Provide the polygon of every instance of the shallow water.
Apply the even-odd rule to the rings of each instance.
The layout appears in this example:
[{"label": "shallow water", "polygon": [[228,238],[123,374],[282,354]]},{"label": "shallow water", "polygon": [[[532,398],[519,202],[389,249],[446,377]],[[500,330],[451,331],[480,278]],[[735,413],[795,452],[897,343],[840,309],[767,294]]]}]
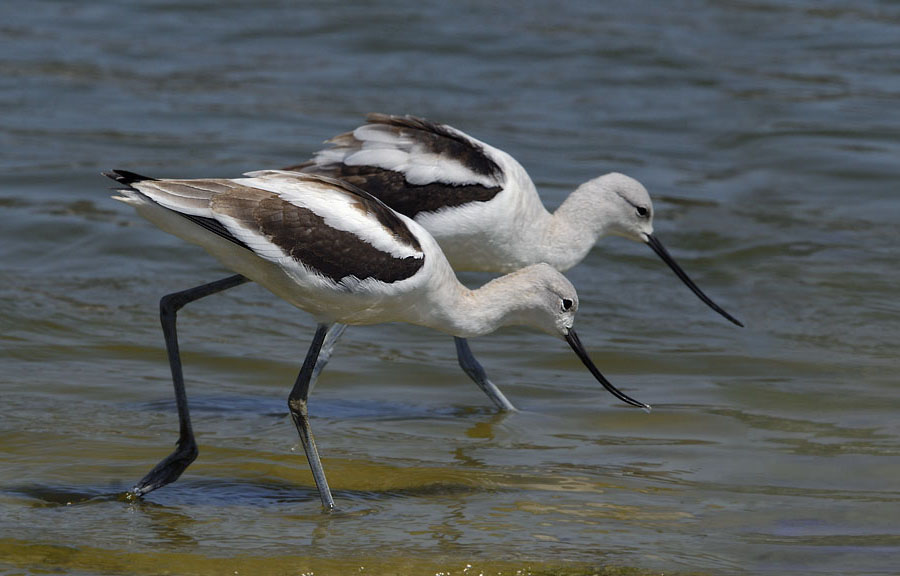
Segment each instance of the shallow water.
[{"label": "shallow water", "polygon": [[[900,338],[897,183],[900,176],[900,8],[888,2],[717,2],[549,3],[355,3],[193,2],[5,3],[0,8],[0,227],[0,571],[12,574],[337,574],[690,573],[713,574],[893,574],[900,554],[900,434],[896,344]],[[611,237],[568,274],[581,295],[578,330],[603,373],[628,393],[655,406],[651,415],[619,404],[596,384],[562,341],[511,329],[471,342],[475,353],[521,412],[501,417],[457,368],[451,338],[422,329],[397,325],[350,329],[312,396],[310,410],[339,513],[324,515],[284,401],[314,329],[309,317],[250,285],[192,305],[181,314],[181,340],[200,457],[178,482],[134,503],[121,495],[171,449],[177,433],[174,404],[157,316],[158,297],[227,274],[201,250],[161,233],[112,200],[100,171],[116,167],[169,177],[225,176],[298,162],[371,111],[413,113],[450,123],[517,156],[552,207],[580,182],[611,169],[639,178],[655,198],[657,234],[703,289],[748,325],[738,330],[702,306],[646,248]],[[473,286],[488,277],[464,275]]]}]

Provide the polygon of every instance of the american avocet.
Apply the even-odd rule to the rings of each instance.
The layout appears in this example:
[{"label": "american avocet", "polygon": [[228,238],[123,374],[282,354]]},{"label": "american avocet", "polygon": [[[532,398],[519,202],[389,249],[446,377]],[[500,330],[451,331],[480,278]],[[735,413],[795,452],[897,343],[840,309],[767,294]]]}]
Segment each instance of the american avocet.
[{"label": "american avocet", "polygon": [[[434,236],[455,270],[507,272],[542,261],[563,272],[582,261],[601,236],[616,235],[647,244],[703,302],[737,326],[744,325],[710,299],[681,268],[653,232],[653,206],[647,190],[637,180],[615,172],[587,181],[576,189],[553,214],[546,210],[527,171],[511,156],[452,127],[411,116],[368,115],[368,123],[330,140],[331,147],[316,153],[313,160],[287,169],[341,178],[373,194],[396,211],[414,219]],[[501,409],[512,409],[512,405],[488,378],[464,339],[456,338],[459,364]],[[344,327],[334,326],[319,362],[325,363]]]},{"label": "american avocet", "polygon": [[473,291],[460,284],[436,241],[416,222],[391,210],[368,193],[342,181],[322,176],[270,171],[257,177],[233,180],[157,180],[118,170],[105,174],[125,186],[115,198],[133,206],[138,213],[165,231],[203,247],[238,275],[163,297],[160,303],[161,318],[176,395],[180,432],[176,450],[150,471],[132,490],[138,497],[175,480],[196,457],[197,449],[190,422],[176,334],[176,313],[184,304],[252,280],[256,281],[284,300],[314,315],[319,325],[287,403],[304,447],[324,506],[330,509],[334,504],[319,458],[308,419],[307,400],[314,367],[329,327],[335,324],[369,324],[397,321],[430,327],[460,337],[481,336],[505,325],[524,325],[565,339],[596,379],[616,397],[631,405],[650,408],[617,390],[602,375],[590,359],[572,326],[579,301],[573,285],[559,272],[547,264],[535,264],[493,280]]}]

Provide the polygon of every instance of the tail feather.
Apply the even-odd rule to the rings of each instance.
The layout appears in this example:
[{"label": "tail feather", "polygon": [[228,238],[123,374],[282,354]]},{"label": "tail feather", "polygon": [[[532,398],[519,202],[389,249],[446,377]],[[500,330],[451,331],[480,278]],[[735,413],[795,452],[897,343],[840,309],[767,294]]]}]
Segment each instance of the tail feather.
[{"label": "tail feather", "polygon": [[[162,180],[123,170],[113,170],[102,174],[128,187],[116,189],[117,194],[111,197],[138,208],[153,206],[183,217],[197,225],[242,247],[250,250],[248,245],[236,237],[220,222],[214,218],[209,208],[210,198],[223,187],[214,180],[205,181],[201,180],[190,181]],[[133,186],[141,182],[158,182],[140,187]],[[159,225],[155,219],[144,214],[149,219]],[[202,183],[207,186],[198,186]]]},{"label": "tail feather", "polygon": [[118,169],[107,172],[102,172],[103,175],[116,181],[123,185],[130,186],[134,183],[142,181],[152,181],[157,179],[140,175],[136,173],[124,170],[116,170]]}]

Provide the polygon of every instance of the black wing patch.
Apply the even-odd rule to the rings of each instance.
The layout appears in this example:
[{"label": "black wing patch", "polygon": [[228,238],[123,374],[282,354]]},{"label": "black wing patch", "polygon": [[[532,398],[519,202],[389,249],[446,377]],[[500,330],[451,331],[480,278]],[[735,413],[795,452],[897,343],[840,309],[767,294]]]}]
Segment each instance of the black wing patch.
[{"label": "black wing patch", "polygon": [[[294,260],[337,283],[350,276],[362,280],[371,278],[386,283],[392,283],[412,277],[423,266],[424,258],[411,256],[400,258],[378,249],[353,233],[336,229],[327,225],[322,217],[310,210],[285,201],[273,193],[246,188],[240,192],[218,196],[213,199],[211,206],[215,212],[224,214],[236,219],[243,225],[255,231],[280,248]],[[398,222],[418,248],[418,241],[398,218]],[[387,214],[394,217],[388,210],[384,209]]]},{"label": "black wing patch", "polygon": [[417,251],[422,251],[418,240],[405,224],[389,206],[372,193],[345,180],[338,178],[322,178],[316,177],[328,175],[314,175],[313,178],[323,181],[342,190],[349,195],[357,199],[356,207],[366,213],[374,215],[381,225],[392,234],[394,238]]},{"label": "black wing patch", "polygon": [[[341,163],[319,165],[313,161],[292,166],[285,169],[328,176],[346,181],[370,193],[394,210],[411,218],[423,212],[434,212],[444,208],[458,206],[474,202],[488,202],[504,189],[500,185],[488,186],[477,184],[459,184],[437,181],[419,185],[409,183],[403,173],[372,166],[351,166]],[[501,183],[504,174],[499,165],[487,155],[482,147],[443,125],[412,116],[396,116],[381,114],[371,114],[367,116],[368,123],[387,126],[399,136],[408,136],[413,132],[412,138],[434,154],[454,159],[474,173]],[[332,141],[339,147],[355,148],[359,143],[350,132],[337,137]]]},{"label": "black wing patch", "polygon": [[222,223],[215,219],[183,213],[178,213],[182,216],[204,228],[209,231],[214,233],[246,249],[251,250],[249,246],[229,232]]},{"label": "black wing patch", "polygon": [[434,212],[443,208],[458,206],[474,202],[485,202],[491,200],[503,189],[499,186],[487,187],[478,184],[454,185],[437,182],[421,185],[410,184],[402,173],[371,166],[350,166],[343,164],[333,164],[326,167],[306,167],[316,173],[341,179],[366,191],[379,199],[392,209],[411,218],[423,212]]}]

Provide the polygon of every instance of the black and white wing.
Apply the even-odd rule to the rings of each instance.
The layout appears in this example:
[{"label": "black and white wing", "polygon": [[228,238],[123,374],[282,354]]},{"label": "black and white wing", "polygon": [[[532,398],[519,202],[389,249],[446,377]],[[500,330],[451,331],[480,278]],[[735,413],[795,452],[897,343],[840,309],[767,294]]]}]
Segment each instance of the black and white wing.
[{"label": "black and white wing", "polygon": [[489,202],[506,189],[516,185],[533,191],[533,185],[524,169],[509,155],[485,144],[452,127],[411,116],[397,116],[381,114],[369,114],[366,124],[328,141],[332,146],[316,153],[310,162],[287,168],[342,179],[369,192],[400,213],[413,218],[422,213],[479,202]]},{"label": "black and white wing", "polygon": [[[158,180],[118,170],[105,174],[129,188],[120,191],[119,199],[138,206],[149,201],[183,217],[186,226],[190,222],[283,268],[297,278],[312,275],[339,285],[357,285],[359,281],[370,279],[382,283],[392,283],[412,277],[423,267],[424,253],[415,234],[399,216],[369,194],[344,182],[311,174],[300,177],[293,172],[282,179],[276,171],[267,173],[264,179],[216,179]],[[188,229],[182,234],[176,229],[171,231],[190,240]]]}]

